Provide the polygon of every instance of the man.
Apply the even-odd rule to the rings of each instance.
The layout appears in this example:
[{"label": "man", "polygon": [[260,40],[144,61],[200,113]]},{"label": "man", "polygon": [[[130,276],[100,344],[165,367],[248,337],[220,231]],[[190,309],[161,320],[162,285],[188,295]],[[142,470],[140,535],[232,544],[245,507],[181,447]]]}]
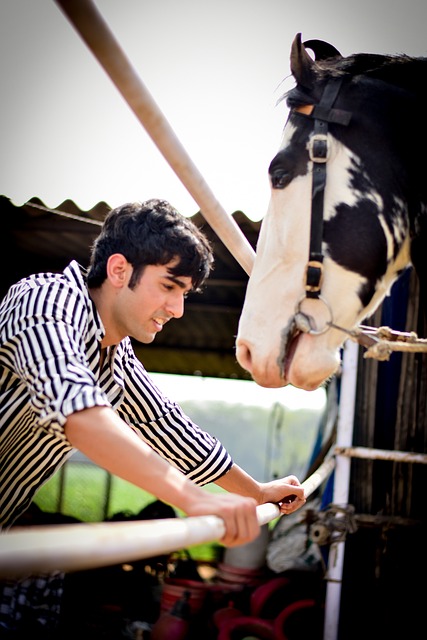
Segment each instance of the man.
[{"label": "man", "polygon": [[[183,316],[185,295],[201,288],[213,265],[213,255],[207,239],[195,225],[163,200],[151,200],[144,203],[129,203],[115,209],[108,214],[93,247],[88,273],[74,261],[60,274],[37,274],[22,280],[10,288],[0,306],[0,523],[5,530],[28,508],[38,488],[78,449],[101,467],[147,491],[191,516],[213,514],[223,518],[225,525],[224,546],[246,544],[260,533],[255,506],[267,502],[279,503],[282,513],[289,514],[305,503],[304,491],[296,477],[292,476],[267,483],[257,482],[233,462],[221,443],[194,424],[177,405],[161,393],[134,354],[131,337],[143,343],[151,343],[167,321]],[[229,493],[213,495],[200,487],[213,481]]]}]

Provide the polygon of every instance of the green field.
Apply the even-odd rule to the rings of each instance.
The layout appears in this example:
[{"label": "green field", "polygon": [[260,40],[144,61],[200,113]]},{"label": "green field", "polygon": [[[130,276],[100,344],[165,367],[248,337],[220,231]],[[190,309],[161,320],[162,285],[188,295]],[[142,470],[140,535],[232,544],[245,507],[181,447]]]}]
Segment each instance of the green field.
[{"label": "green field", "polygon": [[[238,404],[234,405],[220,401],[208,402],[188,401],[182,403],[183,408],[197,424],[220,440],[237,463],[256,479],[267,480],[292,473],[302,477],[310,457],[318,428],[321,411],[305,410],[283,410],[279,412],[264,408]],[[35,501],[36,505],[45,512],[71,516],[83,522],[103,522],[117,516],[136,516],[145,507],[156,500],[154,496],[119,478],[111,475],[79,454],[75,454],[38,492]],[[191,547],[191,556],[198,560],[212,560],[218,557],[218,543],[213,543]],[[208,484],[206,490],[212,492],[222,492],[216,484]],[[184,515],[176,511],[178,517]]]},{"label": "green field", "polygon": [[[95,465],[85,462],[74,462],[70,461],[39,490],[34,501],[39,508],[48,513],[59,513],[76,518],[84,522],[99,522],[111,519],[115,514],[122,514],[131,516],[136,515],[147,505],[153,502],[156,498],[152,495],[119,478],[111,476]],[[216,559],[218,555],[218,544],[213,542],[208,544],[196,545],[191,548],[191,555],[195,560],[206,561],[211,561]],[[206,487],[206,491],[221,492],[221,488],[211,484]],[[184,515],[175,509],[178,516]]]}]

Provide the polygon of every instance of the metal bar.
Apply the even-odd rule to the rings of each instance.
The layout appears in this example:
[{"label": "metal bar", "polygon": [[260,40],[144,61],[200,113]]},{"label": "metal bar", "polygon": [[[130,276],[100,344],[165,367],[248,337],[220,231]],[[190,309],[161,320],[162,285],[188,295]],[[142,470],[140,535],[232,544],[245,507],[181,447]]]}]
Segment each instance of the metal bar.
[{"label": "metal bar", "polygon": [[[343,365],[337,433],[337,445],[346,447],[351,445],[353,434],[358,358],[358,344],[349,341],[344,345]],[[329,552],[328,562],[324,625],[324,640],[337,640],[338,635],[341,600],[342,579],[345,550],[345,541],[332,542]],[[347,458],[338,455],[335,471],[333,500],[334,504],[347,505],[350,479],[351,461]]]},{"label": "metal bar", "polygon": [[[117,564],[123,562],[129,562],[168,553],[195,545],[221,539],[225,533],[223,519],[213,516],[206,516],[146,521],[68,524],[64,525],[48,525],[14,528],[0,535],[0,578],[17,577],[60,570],[67,572]],[[333,469],[333,458],[328,458],[318,470],[303,483],[307,498],[320,485]],[[271,502],[256,507],[259,526],[264,525],[280,516],[280,508]]]},{"label": "metal bar", "polygon": [[[223,520],[216,516],[202,516],[198,517],[164,519],[152,521],[113,522],[105,523],[86,523],[67,525],[46,525],[17,528],[0,536],[0,577],[15,577],[59,570],[67,572],[92,568],[143,559],[222,538],[225,532]],[[257,508],[258,522],[262,525],[280,515],[279,508],[273,504],[266,504]]]},{"label": "metal bar", "polygon": [[317,470],[302,483],[302,486],[304,486],[305,492],[306,497],[309,497],[328,477],[335,467],[336,461],[333,455],[332,456],[333,450],[332,448],[329,453],[325,457],[324,461]]},{"label": "metal bar", "polygon": [[336,446],[334,451],[336,455],[376,460],[386,460],[398,462],[414,463],[427,464],[427,454],[423,454],[389,450],[385,450],[363,447],[352,447]]},{"label": "metal bar", "polygon": [[201,174],[178,139],[168,121],[139,77],[96,7],[91,0],[55,0],[108,75],[178,177],[199,206],[204,217],[245,271],[250,274],[254,262],[255,252],[233,217],[227,213],[217,200]]}]

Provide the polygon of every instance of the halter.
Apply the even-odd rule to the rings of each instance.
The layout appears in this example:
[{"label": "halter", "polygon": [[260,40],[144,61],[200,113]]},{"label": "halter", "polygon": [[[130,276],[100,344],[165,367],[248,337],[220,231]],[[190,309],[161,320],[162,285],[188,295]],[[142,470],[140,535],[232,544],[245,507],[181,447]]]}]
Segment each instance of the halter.
[{"label": "halter", "polygon": [[[347,126],[351,118],[351,112],[332,108],[342,85],[342,78],[328,80],[319,103],[313,107],[309,116],[314,119],[314,132],[308,143],[308,150],[310,159],[313,163],[312,178],[312,203],[309,256],[306,271],[305,296],[298,302],[295,318],[296,323],[301,331],[317,335],[323,333],[328,330],[333,319],[331,310],[327,302],[321,295],[321,288],[323,276],[323,257],[322,249],[324,206],[324,196],[326,181],[326,166],[329,158],[328,135],[328,123],[335,123]],[[314,329],[310,321],[310,317],[303,313],[301,307],[305,298],[321,300],[328,310],[330,316],[330,322],[326,323],[324,328],[320,330]]]}]

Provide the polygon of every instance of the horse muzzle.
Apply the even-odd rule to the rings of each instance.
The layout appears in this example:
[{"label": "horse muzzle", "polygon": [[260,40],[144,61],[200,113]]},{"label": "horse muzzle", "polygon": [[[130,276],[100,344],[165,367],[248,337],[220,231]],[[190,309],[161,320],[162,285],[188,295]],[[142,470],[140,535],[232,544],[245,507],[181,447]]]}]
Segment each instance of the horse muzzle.
[{"label": "horse muzzle", "polygon": [[[298,305],[294,316],[280,334],[275,332],[259,340],[259,334],[251,341],[238,336],[236,343],[236,356],[240,365],[251,374],[254,381],[261,386],[269,388],[278,388],[291,384],[296,387],[310,391],[319,387],[336,372],[340,364],[339,351],[342,341],[342,334],[331,328],[329,307],[325,304],[323,308],[325,313],[313,315],[309,314],[310,305]],[[318,310],[319,300],[316,304]]]}]

